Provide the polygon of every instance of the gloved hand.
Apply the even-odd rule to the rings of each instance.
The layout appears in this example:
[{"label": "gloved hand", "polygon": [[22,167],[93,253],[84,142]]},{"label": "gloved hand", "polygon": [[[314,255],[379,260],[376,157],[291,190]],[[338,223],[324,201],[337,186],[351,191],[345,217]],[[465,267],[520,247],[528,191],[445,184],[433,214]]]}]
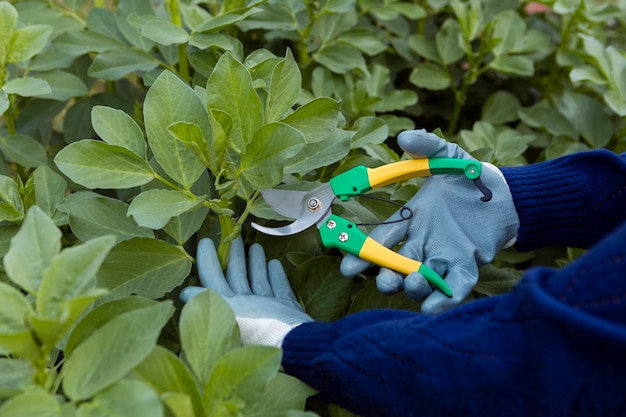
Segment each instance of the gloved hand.
[{"label": "gloved hand", "polygon": [[[405,277],[382,267],[377,278],[377,287],[382,293],[393,294],[404,289],[407,295],[417,301],[424,301],[422,308],[423,313],[436,313],[447,309],[462,302],[478,281],[478,267],[493,260],[498,251],[513,244],[519,227],[519,220],[508,185],[499,169],[489,163],[483,163],[481,180],[494,194],[489,202],[481,201],[482,194],[474,184],[463,175],[437,175],[427,178],[420,190],[406,205],[412,209],[414,214],[410,220],[378,226],[369,236],[388,247],[392,247],[407,239],[398,252],[405,256],[423,262],[445,279],[453,293],[453,298],[449,298],[439,291],[434,292],[422,275],[416,272]],[[413,157],[447,157],[475,160],[459,147],[423,130],[402,131],[397,137],[398,145]],[[354,276],[370,266],[367,262],[348,254],[342,261],[341,272],[347,276]],[[401,219],[399,211],[387,220]]]},{"label": "gloved hand", "polygon": [[208,288],[220,293],[234,311],[241,333],[242,344],[281,347],[283,340],[289,331],[298,325],[312,320],[297,301],[281,263],[277,259],[267,262],[263,248],[258,244],[252,245],[249,250],[249,264],[247,270],[243,242],[240,237],[233,241],[227,267],[226,278],[222,272],[215,247],[211,239],[205,238],[199,241],[197,252],[197,264],[200,281],[203,287],[186,287],[181,293],[180,298],[186,302],[198,293]]}]

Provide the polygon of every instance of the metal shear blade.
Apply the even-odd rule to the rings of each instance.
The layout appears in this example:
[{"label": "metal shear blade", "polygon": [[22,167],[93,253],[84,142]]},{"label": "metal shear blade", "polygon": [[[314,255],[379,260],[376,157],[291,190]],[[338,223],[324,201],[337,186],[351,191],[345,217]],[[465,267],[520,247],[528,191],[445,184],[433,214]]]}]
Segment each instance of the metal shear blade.
[{"label": "metal shear blade", "polygon": [[279,190],[273,189],[262,191],[261,192],[266,203],[279,214],[296,220],[292,223],[281,227],[275,228],[265,227],[253,222],[251,227],[263,233],[276,236],[281,236],[292,235],[303,231],[315,224],[319,224],[320,222],[331,214],[331,205],[336,196],[332,190],[330,184],[326,183],[309,192],[286,190]]}]

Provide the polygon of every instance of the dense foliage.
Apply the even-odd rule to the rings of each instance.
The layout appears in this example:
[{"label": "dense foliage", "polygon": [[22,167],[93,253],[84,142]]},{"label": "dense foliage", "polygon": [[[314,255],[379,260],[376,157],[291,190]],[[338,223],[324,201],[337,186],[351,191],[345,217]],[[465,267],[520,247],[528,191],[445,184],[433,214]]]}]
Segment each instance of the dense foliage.
[{"label": "dense foliage", "polygon": [[[314,391],[280,372],[280,350],[241,346],[231,310],[214,293],[204,293],[183,307],[176,296],[182,286],[195,282],[195,243],[206,235],[219,243],[220,259],[226,261],[231,240],[242,233],[247,242],[261,241],[269,255],[281,259],[307,312],[319,320],[333,320],[355,311],[379,307],[420,309],[403,295],[381,296],[373,285],[374,270],[350,280],[337,272],[341,254],[323,249],[316,230],[282,238],[259,235],[249,225],[250,219],[271,224],[283,220],[263,203],[258,191],[283,184],[290,189],[309,189],[356,165],[377,166],[403,158],[392,138],[401,130],[417,127],[435,131],[484,160],[500,165],[526,164],[592,148],[626,151],[626,0],[411,0],[117,0],[0,1],[0,254],[3,258],[0,286],[0,416],[110,416],[305,415],[305,401]],[[556,248],[530,254],[506,250],[491,264],[481,268],[481,281],[472,296],[487,296],[508,290],[529,265],[566,263],[577,251]],[[362,199],[337,206],[337,212],[356,222],[377,223],[396,209],[393,205]],[[385,187],[377,196],[403,202],[419,189],[420,180]],[[333,406],[316,411],[336,416],[348,414]]]}]

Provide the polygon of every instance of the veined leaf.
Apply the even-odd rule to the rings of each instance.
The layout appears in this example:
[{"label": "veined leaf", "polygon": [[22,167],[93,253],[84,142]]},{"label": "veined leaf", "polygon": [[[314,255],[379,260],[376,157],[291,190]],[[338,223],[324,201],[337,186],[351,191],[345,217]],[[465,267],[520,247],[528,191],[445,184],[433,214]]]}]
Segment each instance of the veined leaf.
[{"label": "veined leaf", "polygon": [[453,63],[460,59],[464,54],[464,52],[460,45],[459,41],[461,33],[461,29],[459,24],[455,19],[449,18],[444,23],[439,30],[436,35],[435,41],[438,53],[442,60],[442,65],[448,65]]},{"label": "veined leaf", "polygon": [[194,123],[182,122],[178,122],[171,125],[167,128],[174,138],[188,146],[206,167],[212,167],[211,163],[212,155],[208,147],[208,143],[202,131],[198,125]]},{"label": "veined leaf", "polygon": [[429,62],[425,62],[417,65],[410,74],[410,82],[416,86],[432,90],[442,90],[448,88],[450,84],[450,76],[440,65]]},{"label": "veined leaf", "polygon": [[509,52],[522,37],[526,29],[526,25],[524,19],[514,10],[506,10],[496,15],[492,24],[494,25],[493,34],[493,39],[499,39],[500,41],[492,50],[495,56],[500,56]]},{"label": "veined leaf", "polygon": [[150,307],[134,310],[116,317],[94,332],[91,336],[78,346],[67,360],[64,366],[63,390],[68,397],[74,401],[80,401],[88,398],[116,382],[147,357],[155,346],[159,333],[173,312],[173,307],[170,302],[162,302]]},{"label": "veined leaf", "polygon": [[8,54],[6,58],[8,63],[17,63],[25,61],[42,51],[46,45],[52,32],[52,27],[47,25],[30,25],[21,28],[13,32],[8,47]]},{"label": "veined leaf", "polygon": [[[310,170],[330,165],[340,160],[348,154],[350,150],[351,138],[354,132],[337,129],[330,131],[326,138],[318,142],[305,144],[298,153],[287,159],[284,164],[284,173],[290,174],[291,173],[306,172]],[[327,151],[330,149],[334,150],[331,152]]]},{"label": "veined leaf", "polygon": [[145,160],[147,146],[141,129],[137,123],[128,114],[121,110],[103,106],[96,106],[92,108],[91,116],[92,124],[95,131],[106,143],[123,147],[129,150],[141,158]]},{"label": "veined leaf", "polygon": [[2,1],[0,4],[0,45],[4,45],[8,44],[10,37],[14,30],[17,24],[18,18],[18,14],[16,9],[10,2],[6,1]]},{"label": "veined leaf", "polygon": [[24,167],[35,167],[47,164],[47,157],[46,150],[40,142],[29,136],[17,134],[18,135],[11,135],[5,138],[0,138],[0,148],[10,160]]},{"label": "veined leaf", "polygon": [[199,96],[187,85],[172,73],[164,70],[159,76],[147,93],[144,105],[145,128],[149,144],[156,160],[166,173],[170,177],[186,188],[191,188],[206,168],[190,147],[173,137],[168,128],[176,123],[183,122],[196,124],[205,135],[210,135],[211,128],[206,110]]},{"label": "veined leaf", "polygon": [[304,136],[306,143],[313,143],[321,141],[328,138],[336,129],[340,106],[340,102],[330,98],[324,97],[319,97],[299,107],[292,113],[280,121],[289,125],[300,131]]},{"label": "veined leaf", "polygon": [[54,70],[37,74],[37,78],[44,80],[49,86],[52,91],[48,94],[38,94],[39,97],[43,98],[47,98],[60,101],[64,101],[74,97],[82,96],[88,94],[88,88],[81,79],[77,76],[68,72],[60,70]]},{"label": "veined leaf", "polygon": [[27,291],[33,294],[37,293],[43,276],[53,259],[59,252],[61,248],[61,233],[50,218],[39,207],[35,206],[30,209],[20,230],[11,241],[11,247],[4,258],[4,267],[11,280]]},{"label": "veined leaf", "polygon": [[17,78],[7,81],[2,88],[7,94],[16,94],[25,97],[41,96],[49,94],[52,92],[49,84],[43,79],[32,77],[20,77],[22,78]]},{"label": "veined leaf", "polygon": [[0,417],[13,417],[17,416],[24,417],[58,417],[61,412],[61,405],[54,396],[42,390],[35,390],[33,391],[27,391],[9,399],[0,407]]},{"label": "veined leaf", "polygon": [[89,68],[88,72],[91,77],[100,78],[107,80],[116,80],[122,78],[128,74],[135,71],[149,71],[154,69],[159,65],[159,61],[147,52],[138,49],[127,47],[117,47],[108,49],[97,55]]},{"label": "veined leaf", "polygon": [[114,189],[129,188],[145,184],[154,179],[154,171],[146,161],[125,148],[98,141],[85,139],[71,144],[62,149],[55,158],[56,164],[63,173],[76,182],[90,188],[110,188]]},{"label": "veined leaf", "polygon": [[124,46],[116,39],[101,33],[91,30],[82,30],[80,31],[66,31],[54,40],[54,45],[62,52],[75,56],[79,56],[91,52],[101,53],[109,49]]},{"label": "veined leaf", "polygon": [[489,67],[502,73],[523,76],[532,76],[534,73],[534,68],[533,61],[528,57],[520,55],[514,56],[504,56],[498,57],[489,63]]},{"label": "veined leaf", "polygon": [[170,190],[154,189],[143,192],[133,199],[128,210],[128,216],[132,216],[140,226],[157,230],[163,228],[171,218],[192,210],[202,203],[203,199],[177,190]]},{"label": "veined leaf", "polygon": [[347,73],[352,70],[357,69],[361,70],[364,74],[368,74],[368,72],[364,57],[358,49],[350,45],[336,42],[332,42],[320,48],[314,55],[315,60],[329,69],[334,73],[343,74]]},{"label": "veined leaf", "polygon": [[189,35],[186,30],[178,26],[173,23],[159,18],[155,18],[144,24],[141,28],[141,34],[147,38],[161,45],[177,45],[186,43],[189,39]]},{"label": "veined leaf", "polygon": [[277,121],[286,113],[287,113],[296,102],[300,94],[301,82],[301,78],[300,71],[296,63],[290,50],[288,50],[286,57],[275,66],[273,71],[268,93],[267,101],[265,109],[265,116],[266,122],[273,122]]},{"label": "veined leaf", "polygon": [[18,221],[24,218],[24,204],[15,181],[9,177],[0,175],[0,221],[4,220],[11,221]]},{"label": "veined leaf", "polygon": [[96,394],[92,401],[80,405],[77,412],[77,417],[105,417],[109,416],[122,417],[135,417],[141,415],[156,417],[162,417],[164,411],[158,394],[148,385],[141,381],[135,380],[121,380],[104,390]]}]

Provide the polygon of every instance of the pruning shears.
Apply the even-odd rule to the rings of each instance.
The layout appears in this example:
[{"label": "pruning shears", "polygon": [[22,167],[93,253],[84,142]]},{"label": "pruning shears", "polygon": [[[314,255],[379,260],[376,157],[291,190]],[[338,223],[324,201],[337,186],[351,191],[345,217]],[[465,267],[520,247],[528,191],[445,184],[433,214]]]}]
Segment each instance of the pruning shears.
[{"label": "pruning shears", "polygon": [[311,191],[300,191],[272,189],[261,191],[264,199],[271,208],[281,215],[295,220],[291,223],[282,227],[270,228],[252,222],[252,227],[261,232],[269,235],[282,236],[292,235],[303,231],[314,224],[318,227],[323,245],[328,248],[336,248],[376,264],[406,275],[415,272],[422,274],[428,282],[450,298],[453,294],[446,282],[433,270],[422,263],[399,254],[370,238],[358,228],[356,224],[332,213],[331,205],[336,198],[345,201],[374,189],[411,178],[445,174],[461,174],[473,182],[482,193],[481,201],[488,202],[493,195],[480,179],[482,164],[478,161],[450,158],[424,158],[401,161],[374,168],[357,166],[335,177]]}]

